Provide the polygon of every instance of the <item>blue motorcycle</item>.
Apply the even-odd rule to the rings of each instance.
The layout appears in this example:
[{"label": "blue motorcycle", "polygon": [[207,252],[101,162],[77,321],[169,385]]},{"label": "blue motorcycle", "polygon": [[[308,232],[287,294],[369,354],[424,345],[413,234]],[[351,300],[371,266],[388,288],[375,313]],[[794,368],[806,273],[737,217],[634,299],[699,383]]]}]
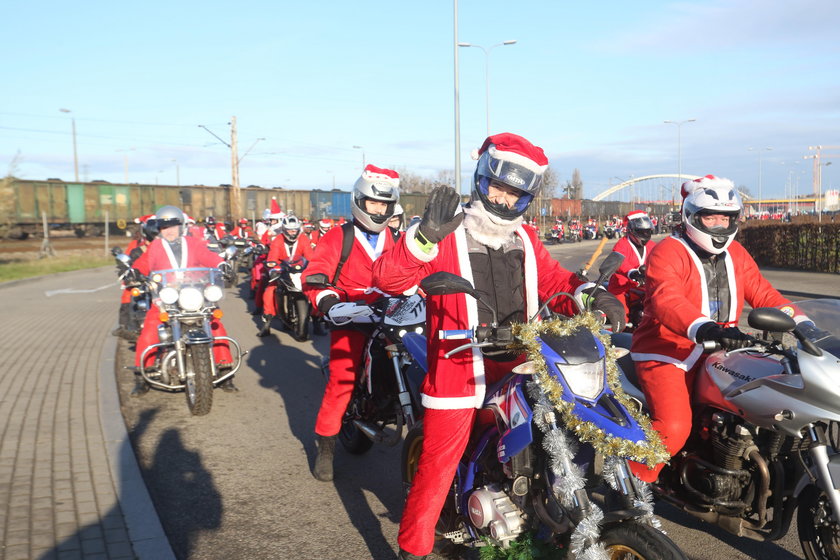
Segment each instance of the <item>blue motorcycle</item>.
[{"label": "blue motorcycle", "polygon": [[[502,347],[525,353],[529,358],[487,390],[484,403],[476,424],[469,444],[461,460],[437,526],[436,550],[490,546],[509,549],[517,539],[548,550],[546,557],[657,560],[685,560],[684,554],[659,528],[659,520],[652,514],[652,498],[647,486],[631,475],[626,460],[661,461],[668,455],[646,417],[632,411],[618,384],[615,349],[610,348],[608,335],[600,332],[604,319],[587,311],[568,319],[550,318],[546,309],[549,302],[566,293],[554,295],[526,325],[501,326],[494,324],[461,331],[440,331],[441,339],[465,339],[465,344],[447,353],[445,357],[477,347]],[[401,469],[404,485],[408,492],[416,472],[423,440],[422,421],[409,430],[403,445]],[[480,300],[469,281],[441,271],[424,279],[421,286],[429,297],[463,292]],[[402,340],[417,364],[426,364],[426,338],[409,332]],[[599,286],[617,269],[623,256],[607,259],[600,271]]]}]

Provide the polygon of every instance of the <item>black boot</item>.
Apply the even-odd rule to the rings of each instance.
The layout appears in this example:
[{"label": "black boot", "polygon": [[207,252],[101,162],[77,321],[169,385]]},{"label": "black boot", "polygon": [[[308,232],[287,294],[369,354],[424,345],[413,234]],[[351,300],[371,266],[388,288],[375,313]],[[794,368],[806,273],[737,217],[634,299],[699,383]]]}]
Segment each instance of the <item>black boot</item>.
[{"label": "black boot", "polygon": [[399,557],[398,555],[399,560],[423,560],[427,558],[426,554],[425,556],[418,556],[410,553],[400,548],[399,553]]},{"label": "black boot", "polygon": [[146,394],[150,389],[150,387],[143,377],[139,373],[135,373],[135,386],[131,392],[129,396],[136,398],[140,397]]},{"label": "black boot", "polygon": [[239,391],[238,387],[233,383],[233,378],[231,377],[225,381],[220,384],[220,388],[224,391],[230,393],[234,393]]},{"label": "black boot", "polygon": [[111,333],[112,336],[117,336],[125,339],[129,333],[130,315],[131,311],[130,309],[131,303],[121,303],[118,315],[118,321],[119,325],[117,329],[113,330]]},{"label": "black boot", "polygon": [[271,327],[271,322],[275,316],[268,314],[270,315],[263,315],[263,319],[264,323],[261,329],[256,336],[260,337],[264,337],[270,335]]},{"label": "black boot", "polygon": [[316,435],[316,440],[317,454],[313,471],[314,476],[318,481],[328,482],[333,480],[333,465],[336,436],[325,437],[325,436]]}]

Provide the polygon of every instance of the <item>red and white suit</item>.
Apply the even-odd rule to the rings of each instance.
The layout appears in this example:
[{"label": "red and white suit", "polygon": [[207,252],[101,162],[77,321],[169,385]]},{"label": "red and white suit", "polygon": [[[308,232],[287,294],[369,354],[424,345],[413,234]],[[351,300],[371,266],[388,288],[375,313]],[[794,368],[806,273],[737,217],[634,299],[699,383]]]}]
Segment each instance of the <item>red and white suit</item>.
[{"label": "red and white suit", "polygon": [[[691,431],[691,396],[696,375],[704,363],[701,345],[694,341],[698,327],[712,320],[708,283],[701,260],[682,238],[673,235],[660,242],[649,255],[646,282],[645,316],[632,338],[631,355],[636,364],[637,375],[648,402],[654,427],[662,436],[667,449],[673,455],[682,448]],[[761,274],[754,260],[742,245],[735,241],[717,258],[725,258],[729,292],[730,308],[722,314],[727,320],[718,324],[725,327],[737,326],[746,300],[753,307],[771,307],[791,304]],[[641,464],[631,463],[632,470],[641,480],[655,481],[663,465],[650,469]]]},{"label": "red and white suit", "polygon": [[[272,241],[267,258],[267,262],[277,262],[290,261],[302,257],[308,260],[312,259],[313,252],[308,239],[304,234],[299,234],[291,248],[291,257],[284,235],[279,235]],[[276,284],[272,283],[267,285],[264,291],[263,298],[263,313],[267,315],[276,315],[275,295],[276,289]]]},{"label": "red and white suit", "polygon": [[631,306],[641,302],[645,290],[639,287],[636,282],[630,279],[628,275],[633,270],[637,270],[640,266],[645,265],[648,256],[657,243],[649,241],[641,249],[631,242],[628,237],[622,237],[614,246],[613,251],[623,254],[625,258],[618,270],[610,279],[607,290],[617,296],[624,306],[626,317]]},{"label": "red and white suit", "polygon": [[[181,259],[176,262],[173,255],[164,247],[164,243],[169,243],[159,236],[149,246],[147,251],[134,262],[133,266],[143,274],[148,276],[152,271],[180,268],[197,267],[217,267],[223,260],[220,255],[209,250],[204,241],[193,237],[181,237],[182,248]],[[158,342],[158,327],[161,323],[159,318],[160,310],[154,303],[147,312],[141,333],[136,343],[135,366],[140,367],[140,357],[145,349],[151,345]],[[216,362],[220,364],[232,364],[232,358],[227,342],[219,342],[214,345],[214,354]],[[226,332],[219,319],[211,319],[211,330],[214,336],[226,336]],[[150,367],[154,361],[154,352],[150,352],[146,357],[145,367]]]},{"label": "red and white suit", "polygon": [[[459,461],[468,441],[476,411],[483,404],[486,387],[506,374],[517,361],[504,363],[484,360],[479,349],[462,352],[446,360],[443,355],[464,341],[442,341],[435,337],[428,339],[428,373],[422,385],[422,402],[426,409],[423,422],[424,441],[418,470],[406,503],[400,527],[399,548],[421,557],[432,550],[435,526]],[[454,273],[474,283],[468,250],[467,232],[461,225],[427,254],[420,250],[415,239],[417,225],[410,227],[393,250],[374,263],[374,283],[385,292],[400,293],[419,283],[427,275],[440,271]],[[539,240],[535,230],[528,226],[521,226],[516,232],[523,244],[524,257],[522,282],[524,286],[526,314],[529,318],[537,312],[540,303],[558,291],[577,293],[584,284],[571,272],[562,268],[551,256]],[[462,293],[427,298],[427,333],[436,333],[441,329],[469,329],[479,324],[477,300]],[[577,309],[568,298],[556,298],[552,306],[556,310],[572,316]]]},{"label": "red and white suit", "polygon": [[[315,274],[325,274],[331,283],[341,256],[344,228],[333,228],[321,239],[303,276],[304,290],[314,307],[326,296],[335,295],[343,301],[363,301],[370,304],[382,296],[382,292],[373,288],[372,271],[374,262],[394,247],[394,240],[387,228],[377,236],[375,247],[370,244],[360,228],[354,225],[353,230],[355,237],[350,254],[342,269],[337,285],[341,290],[323,289],[306,286],[306,278]],[[360,371],[366,335],[362,332],[340,328],[331,330],[330,347],[330,374],[316,422],[315,434],[326,437],[333,436],[339,432],[343,415],[351,398],[357,372]]]}]

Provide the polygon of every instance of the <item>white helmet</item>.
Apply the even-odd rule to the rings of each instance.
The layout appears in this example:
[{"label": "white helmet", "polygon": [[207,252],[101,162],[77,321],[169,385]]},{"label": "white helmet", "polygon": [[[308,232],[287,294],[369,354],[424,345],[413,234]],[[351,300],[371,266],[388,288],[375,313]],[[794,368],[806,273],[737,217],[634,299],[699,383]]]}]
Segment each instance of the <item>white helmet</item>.
[{"label": "white helmet", "polygon": [[169,227],[175,226],[179,226],[179,235],[183,235],[184,231],[185,215],[181,209],[172,205],[166,205],[159,208],[155,214],[155,224],[158,230]]},{"label": "white helmet", "polygon": [[[682,184],[683,203],[682,208],[682,220],[684,231],[687,237],[703,250],[713,254],[720,254],[730,245],[738,231],[738,221],[743,208],[740,196],[731,180],[708,175]],[[731,217],[728,227],[720,227],[706,228],[701,221],[702,215],[721,214]]]},{"label": "white helmet", "polygon": [[[399,197],[399,175],[396,171],[378,168],[372,165],[367,165],[359,179],[355,183],[351,200],[351,211],[354,218],[360,226],[372,232],[381,232],[386,228],[389,220],[394,213]],[[366,200],[382,201],[387,204],[386,212],[382,215],[368,213],[365,204]]]},{"label": "white helmet", "polygon": [[300,233],[301,229],[301,222],[295,215],[286,215],[281,221],[282,233],[287,242],[292,243],[296,240]]}]

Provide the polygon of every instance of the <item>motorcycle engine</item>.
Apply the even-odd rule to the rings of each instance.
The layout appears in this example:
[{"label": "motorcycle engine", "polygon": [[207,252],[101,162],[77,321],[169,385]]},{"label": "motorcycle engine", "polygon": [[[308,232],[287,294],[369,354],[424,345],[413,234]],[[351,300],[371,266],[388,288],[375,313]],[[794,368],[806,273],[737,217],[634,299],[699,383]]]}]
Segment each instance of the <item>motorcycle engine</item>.
[{"label": "motorcycle engine", "polygon": [[478,489],[471,494],[468,500],[468,511],[471,522],[475,527],[488,530],[491,537],[505,547],[509,541],[517,537],[525,528],[525,522],[522,511],[513,503],[508,495],[496,484],[491,484]]},{"label": "motorcycle engine", "polygon": [[715,412],[704,418],[701,434],[707,445],[702,453],[703,459],[691,454],[686,459],[686,480],[691,487],[705,495],[714,503],[727,502],[731,506],[741,499],[745,486],[749,483],[750,475],[745,469],[749,448],[754,446],[751,432],[742,424],[735,422],[733,416],[720,412]]}]

